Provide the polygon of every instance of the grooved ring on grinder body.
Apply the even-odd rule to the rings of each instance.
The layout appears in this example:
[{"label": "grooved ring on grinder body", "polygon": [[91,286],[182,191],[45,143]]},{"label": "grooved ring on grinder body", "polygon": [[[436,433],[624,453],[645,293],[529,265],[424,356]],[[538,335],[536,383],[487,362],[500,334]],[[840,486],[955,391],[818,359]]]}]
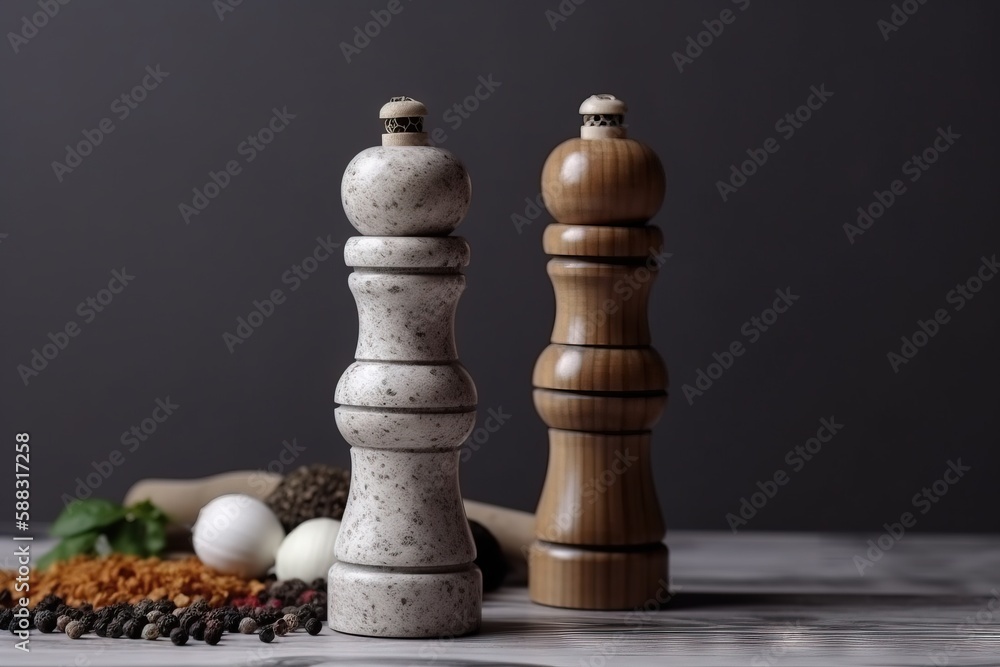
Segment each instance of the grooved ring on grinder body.
[{"label": "grooved ring on grinder body", "polygon": [[543,233],[543,249],[546,254],[561,256],[588,257],[638,258],[647,257],[659,265],[663,242],[663,234],[660,228],[652,225],[640,227],[625,227],[570,225],[552,223],[546,227]]},{"label": "grooved ring on grinder body", "polygon": [[409,364],[357,361],[344,372],[336,388],[335,401],[341,405],[396,409],[406,411],[444,411],[459,412],[474,411],[477,403],[477,393],[473,381],[463,366],[457,362],[442,364]]},{"label": "grooved ring on grinder body", "polygon": [[471,251],[465,238],[453,236],[427,237],[359,236],[349,238],[344,248],[345,263],[349,266],[361,268],[385,268],[393,270],[416,268],[460,268],[469,264]]}]

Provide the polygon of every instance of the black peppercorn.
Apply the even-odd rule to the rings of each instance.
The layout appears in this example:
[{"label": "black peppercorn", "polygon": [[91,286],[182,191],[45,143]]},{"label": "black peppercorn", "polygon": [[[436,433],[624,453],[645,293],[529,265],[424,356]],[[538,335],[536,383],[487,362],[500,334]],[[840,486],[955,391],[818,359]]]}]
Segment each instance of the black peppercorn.
[{"label": "black peppercorn", "polygon": [[122,637],[124,633],[123,624],[120,620],[114,620],[108,624],[107,635],[108,636],[115,639]]},{"label": "black peppercorn", "polygon": [[13,618],[13,612],[11,609],[7,609],[0,612],[0,631],[5,631],[9,629],[9,626]]},{"label": "black peppercorn", "polygon": [[170,640],[174,645],[181,646],[185,645],[188,640],[188,634],[182,627],[176,627],[170,633]]},{"label": "black peppercorn", "polygon": [[287,623],[284,618],[280,618],[271,625],[275,635],[280,637],[286,635],[289,629]]},{"label": "black peppercorn", "polygon": [[98,617],[96,613],[92,611],[87,611],[82,614],[78,620],[79,620],[84,624],[86,631],[90,632],[93,631],[98,619]]},{"label": "black peppercorn", "polygon": [[99,637],[108,637],[108,631],[110,622],[105,620],[100,620],[95,623],[94,629],[94,633]]},{"label": "black peppercorn", "polygon": [[305,629],[309,635],[318,635],[322,628],[322,623],[314,617],[308,619],[305,624]]},{"label": "black peppercorn", "polygon": [[203,641],[205,636],[206,626],[204,622],[200,620],[196,620],[188,629],[189,635],[197,641]]},{"label": "black peppercorn", "polygon": [[259,626],[269,625],[278,619],[279,617],[277,613],[263,608],[258,608],[254,617]]},{"label": "black peppercorn", "polygon": [[338,520],[342,517],[349,493],[351,470],[323,464],[312,464],[307,466],[303,466],[287,474],[265,501],[274,512],[288,533],[303,521],[317,517],[330,517]]},{"label": "black peppercorn", "polygon": [[192,626],[196,623],[201,621],[202,619],[200,614],[193,612],[187,612],[180,618],[180,627],[184,628],[186,632],[190,635]]},{"label": "black peppercorn", "polygon": [[274,631],[271,626],[266,626],[260,631],[259,636],[260,641],[267,643],[271,643],[274,639],[275,635]]},{"label": "black peppercorn", "polygon": [[171,614],[167,614],[160,617],[157,622],[157,627],[161,636],[169,636],[173,629],[180,627],[180,620],[175,616]]},{"label": "black peppercorn", "polygon": [[41,601],[36,608],[46,609],[44,610],[54,611],[59,605],[64,603],[63,599],[57,595],[53,594],[48,594]]},{"label": "black peppercorn", "polygon": [[220,626],[211,626],[206,629],[204,640],[208,645],[217,645],[221,639],[223,631]]},{"label": "black peppercorn", "polygon": [[140,639],[142,635],[142,631],[146,624],[147,624],[143,618],[133,618],[126,622],[123,627],[124,634],[128,636],[129,639]]},{"label": "black peppercorn", "polygon": [[34,621],[35,623],[35,627],[41,632],[47,634],[53,632],[56,628],[56,617],[51,611],[41,610],[36,613]]}]

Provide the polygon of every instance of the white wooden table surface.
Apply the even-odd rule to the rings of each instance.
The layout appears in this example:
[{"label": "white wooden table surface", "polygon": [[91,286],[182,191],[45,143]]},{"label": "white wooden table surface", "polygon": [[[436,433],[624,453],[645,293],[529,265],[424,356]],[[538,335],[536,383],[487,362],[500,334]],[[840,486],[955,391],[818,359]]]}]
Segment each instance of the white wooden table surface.
[{"label": "white wooden table surface", "polygon": [[0,666],[230,665],[303,667],[326,665],[564,665],[568,666],[641,665],[699,666],[764,665],[807,667],[817,665],[1000,665],[1000,537],[907,535],[861,576],[852,557],[866,553],[868,536],[748,533],[741,534],[670,532],[673,597],[664,609],[646,613],[569,611],[529,604],[525,588],[510,587],[486,597],[482,632],[476,636],[452,640],[378,640],[336,634],[327,628],[316,638],[300,632],[266,645],[253,636],[226,634],[218,647],[196,642],[176,648],[167,641],[111,640],[89,635],[75,642],[60,634],[32,634],[30,654],[13,649],[14,636],[0,633]]}]

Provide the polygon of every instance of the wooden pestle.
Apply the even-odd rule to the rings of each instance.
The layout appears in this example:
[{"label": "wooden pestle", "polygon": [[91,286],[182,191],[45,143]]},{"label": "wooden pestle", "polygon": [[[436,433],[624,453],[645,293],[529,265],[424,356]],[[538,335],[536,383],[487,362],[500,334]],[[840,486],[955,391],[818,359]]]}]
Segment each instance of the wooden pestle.
[{"label": "wooden pestle", "polygon": [[[187,527],[194,523],[201,508],[213,499],[221,495],[233,493],[245,494],[263,500],[275,489],[282,479],[281,475],[261,471],[246,470],[229,472],[195,479],[176,479],[154,478],[140,480],[127,491],[123,504],[128,505],[147,499],[165,512],[174,524]],[[466,499],[464,503],[467,517],[485,526],[497,539],[510,567],[507,582],[513,584],[526,582],[527,573],[526,550],[534,538],[535,519],[533,514],[517,510]]]}]

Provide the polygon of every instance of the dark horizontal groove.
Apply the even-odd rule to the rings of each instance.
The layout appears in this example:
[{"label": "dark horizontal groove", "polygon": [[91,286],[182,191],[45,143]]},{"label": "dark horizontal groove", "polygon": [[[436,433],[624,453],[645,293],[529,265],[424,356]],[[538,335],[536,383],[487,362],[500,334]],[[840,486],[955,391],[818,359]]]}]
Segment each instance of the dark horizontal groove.
[{"label": "dark horizontal groove", "polygon": [[407,414],[454,414],[475,412],[478,406],[441,407],[423,408],[406,408],[392,407],[370,406],[361,406],[342,404],[338,405],[349,410],[354,410],[364,412],[373,412]]},{"label": "dark horizontal groove", "polygon": [[460,359],[456,357],[455,358],[439,360],[422,360],[382,359],[358,358],[354,360],[358,362],[380,364],[395,364],[409,366],[449,366],[460,365]]},{"label": "dark horizontal groove", "polygon": [[561,342],[557,342],[550,339],[550,344],[570,347],[581,348],[615,349],[629,350],[636,349],[656,349],[653,345],[648,344],[636,345],[610,345],[588,344],[585,345]]},{"label": "dark horizontal groove", "polygon": [[624,391],[591,391],[560,389],[535,386],[534,389],[558,393],[597,397],[616,397],[627,398],[667,396],[669,392],[662,390]]},{"label": "dark horizontal groove", "polygon": [[353,448],[377,451],[388,451],[401,453],[430,454],[437,454],[450,452],[457,453],[463,444],[459,443],[458,445],[445,447],[392,447],[352,445]]},{"label": "dark horizontal groove", "polygon": [[450,268],[446,267],[384,267],[362,266],[354,266],[354,273],[365,274],[400,275],[463,275],[461,268],[459,267]]},{"label": "dark horizontal groove", "polygon": [[[587,255],[548,255],[554,259],[563,259],[576,262],[598,264],[621,265],[633,265],[637,267],[644,266],[650,256],[648,253],[643,255],[613,256]],[[655,270],[662,267],[658,266],[651,270]]]},{"label": "dark horizontal groove", "polygon": [[411,573],[415,574],[456,573],[460,573],[465,572],[471,569],[472,564],[462,564],[438,566],[412,566],[408,567],[402,566],[386,566],[366,565],[343,562],[352,569],[356,568],[372,572],[388,572],[392,574],[406,574]]},{"label": "dark horizontal groove", "polygon": [[656,552],[666,548],[662,542],[633,545],[594,545],[564,544],[542,540],[538,540],[539,543],[557,548],[563,548],[572,550],[585,551],[600,553],[616,553],[625,552],[629,553]]}]

